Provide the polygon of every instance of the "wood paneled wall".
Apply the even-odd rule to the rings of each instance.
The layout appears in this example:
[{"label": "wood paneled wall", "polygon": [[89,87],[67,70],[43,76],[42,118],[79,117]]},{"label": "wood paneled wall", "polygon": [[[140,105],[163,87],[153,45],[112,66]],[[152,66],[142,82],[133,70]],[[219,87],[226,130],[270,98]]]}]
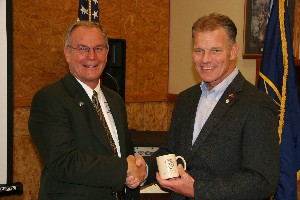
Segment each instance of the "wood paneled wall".
[{"label": "wood paneled wall", "polygon": [[[121,38],[126,39],[127,48],[126,49],[126,102],[166,101],[168,90],[168,53],[169,21],[169,0],[141,0],[137,1],[117,0],[112,0],[108,1],[99,1],[100,21],[107,31],[110,38]],[[34,93],[42,87],[62,77],[69,70],[63,54],[63,49],[65,33],[68,27],[77,20],[78,0],[70,0],[66,1],[54,0],[29,0],[25,1],[17,0],[13,2],[13,20],[14,36],[13,53],[14,55],[15,105],[28,106]]]},{"label": "wood paneled wall", "polygon": [[[70,25],[77,20],[78,0],[69,0],[65,1],[57,0],[14,0],[13,5],[13,47],[14,81],[14,128],[13,143],[13,182],[23,182],[25,192],[20,196],[11,196],[0,198],[4,200],[37,200],[40,172],[43,165],[29,134],[27,125],[31,100],[36,91],[44,86],[61,78],[69,70],[64,57],[63,50],[65,32]],[[139,130],[167,131],[169,127],[173,103],[167,102],[168,76],[169,0],[115,0],[99,1],[100,19],[110,38],[121,38],[126,39],[126,89],[125,93],[129,128]]]}]

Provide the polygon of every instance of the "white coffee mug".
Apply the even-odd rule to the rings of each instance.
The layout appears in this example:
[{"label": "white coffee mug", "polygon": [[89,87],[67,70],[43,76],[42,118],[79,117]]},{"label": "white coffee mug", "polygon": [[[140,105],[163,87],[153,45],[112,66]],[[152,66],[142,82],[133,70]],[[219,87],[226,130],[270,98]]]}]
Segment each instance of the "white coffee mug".
[{"label": "white coffee mug", "polygon": [[164,155],[156,157],[159,173],[162,179],[167,179],[177,177],[179,176],[177,165],[177,159],[179,159],[179,158],[183,161],[184,165],[184,170],[186,170],[186,163],[183,157],[179,156],[177,156],[174,154],[166,154],[168,155]]}]

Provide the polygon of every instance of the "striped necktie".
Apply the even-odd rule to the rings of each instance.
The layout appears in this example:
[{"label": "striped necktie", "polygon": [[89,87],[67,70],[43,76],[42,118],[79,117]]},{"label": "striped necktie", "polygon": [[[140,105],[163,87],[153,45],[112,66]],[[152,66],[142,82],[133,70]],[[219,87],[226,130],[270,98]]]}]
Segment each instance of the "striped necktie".
[{"label": "striped necktie", "polygon": [[109,142],[113,151],[116,157],[117,155],[118,157],[117,149],[113,139],[110,131],[106,121],[102,110],[100,105],[97,92],[95,90],[93,91],[92,102],[97,112],[102,123],[106,134],[109,140]]}]

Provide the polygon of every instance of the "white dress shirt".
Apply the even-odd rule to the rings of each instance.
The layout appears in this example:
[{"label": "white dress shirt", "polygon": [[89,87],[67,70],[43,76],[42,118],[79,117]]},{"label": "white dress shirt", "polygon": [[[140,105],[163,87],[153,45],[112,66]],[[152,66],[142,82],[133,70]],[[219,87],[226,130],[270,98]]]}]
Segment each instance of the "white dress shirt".
[{"label": "white dress shirt", "polygon": [[[117,149],[118,156],[121,157],[120,147],[119,143],[117,130],[115,124],[114,119],[109,107],[108,102],[107,102],[103,93],[100,87],[100,81],[99,83],[95,89],[94,90],[98,93],[98,97],[101,108],[108,126]],[[92,102],[93,89],[92,89],[88,86],[79,80],[77,78],[77,80],[82,86],[88,95]]]}]

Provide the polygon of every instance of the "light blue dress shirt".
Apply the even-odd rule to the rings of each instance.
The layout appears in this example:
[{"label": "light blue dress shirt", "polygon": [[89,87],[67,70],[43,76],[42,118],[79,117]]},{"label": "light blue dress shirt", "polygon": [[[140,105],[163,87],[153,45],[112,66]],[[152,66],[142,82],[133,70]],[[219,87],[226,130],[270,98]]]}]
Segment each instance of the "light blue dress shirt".
[{"label": "light blue dress shirt", "polygon": [[238,73],[238,69],[236,67],[233,72],[226,78],[220,83],[212,89],[210,90],[207,89],[208,84],[204,82],[201,83],[200,87],[202,91],[202,92],[198,105],[195,120],[194,127],[192,145],[195,142],[202,128],[213,110],[217,103],[228,86],[231,83]]}]

